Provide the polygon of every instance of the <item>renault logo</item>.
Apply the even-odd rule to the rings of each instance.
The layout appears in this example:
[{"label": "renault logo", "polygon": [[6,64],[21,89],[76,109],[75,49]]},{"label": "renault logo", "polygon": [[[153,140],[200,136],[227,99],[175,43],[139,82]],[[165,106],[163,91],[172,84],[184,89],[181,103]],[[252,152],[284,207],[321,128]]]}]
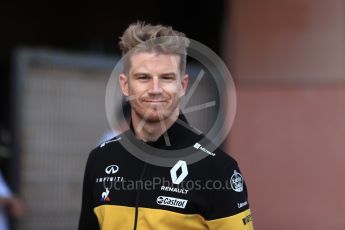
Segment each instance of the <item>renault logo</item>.
[{"label": "renault logo", "polygon": [[[172,182],[175,184],[180,184],[185,178],[188,174],[188,172],[187,165],[185,161],[179,160],[172,168],[170,171]],[[182,171],[182,172],[177,178],[177,172],[179,169],[180,167]]]}]

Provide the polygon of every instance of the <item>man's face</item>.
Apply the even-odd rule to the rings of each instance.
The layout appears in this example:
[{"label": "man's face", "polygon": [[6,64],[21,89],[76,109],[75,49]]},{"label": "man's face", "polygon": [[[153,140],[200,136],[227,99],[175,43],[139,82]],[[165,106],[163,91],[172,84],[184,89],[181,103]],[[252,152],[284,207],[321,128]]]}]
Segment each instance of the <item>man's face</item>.
[{"label": "man's face", "polygon": [[145,121],[154,122],[167,119],[172,113],[178,113],[179,107],[179,98],[185,94],[188,82],[188,75],[181,76],[179,65],[180,61],[180,57],[176,55],[172,55],[142,52],[144,53],[133,54],[130,58],[131,66],[127,77],[121,73],[119,81],[124,95],[129,97],[130,102],[132,109],[132,116],[136,116],[140,119],[144,119]]}]

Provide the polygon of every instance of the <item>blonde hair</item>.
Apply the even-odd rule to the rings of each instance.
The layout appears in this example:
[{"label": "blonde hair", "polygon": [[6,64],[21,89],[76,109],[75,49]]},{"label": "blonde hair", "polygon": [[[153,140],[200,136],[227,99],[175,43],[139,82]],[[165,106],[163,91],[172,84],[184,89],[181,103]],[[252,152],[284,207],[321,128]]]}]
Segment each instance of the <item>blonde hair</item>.
[{"label": "blonde hair", "polygon": [[133,54],[143,52],[150,52],[161,54],[172,54],[180,56],[180,71],[182,75],[185,73],[186,63],[187,49],[189,45],[190,41],[186,37],[184,33],[174,30],[173,30],[171,26],[156,25],[146,24],[143,22],[139,22],[132,24],[128,27],[120,38],[119,46],[122,51],[122,55],[124,59],[124,72],[128,73],[130,66],[130,56]]}]

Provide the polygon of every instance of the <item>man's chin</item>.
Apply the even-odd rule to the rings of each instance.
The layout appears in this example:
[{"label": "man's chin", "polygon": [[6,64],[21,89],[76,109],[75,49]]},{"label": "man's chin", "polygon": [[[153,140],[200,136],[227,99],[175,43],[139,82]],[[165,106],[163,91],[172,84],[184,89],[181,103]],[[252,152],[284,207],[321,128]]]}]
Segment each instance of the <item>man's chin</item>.
[{"label": "man's chin", "polygon": [[154,112],[156,113],[151,113],[145,117],[146,122],[159,122],[164,120],[168,118],[168,116],[166,114],[162,113]]},{"label": "man's chin", "polygon": [[138,117],[140,119],[146,123],[147,122],[151,123],[150,122],[154,123],[155,122],[159,122],[164,121],[168,119],[173,119],[175,118],[171,117],[174,112],[168,109],[150,109],[149,107],[149,109],[145,111],[144,109],[142,110],[135,110]]},{"label": "man's chin", "polygon": [[146,112],[144,116],[143,115],[143,120],[144,118],[146,122],[159,122],[164,120],[169,119],[172,113],[171,111],[163,110],[151,110],[147,112]]}]

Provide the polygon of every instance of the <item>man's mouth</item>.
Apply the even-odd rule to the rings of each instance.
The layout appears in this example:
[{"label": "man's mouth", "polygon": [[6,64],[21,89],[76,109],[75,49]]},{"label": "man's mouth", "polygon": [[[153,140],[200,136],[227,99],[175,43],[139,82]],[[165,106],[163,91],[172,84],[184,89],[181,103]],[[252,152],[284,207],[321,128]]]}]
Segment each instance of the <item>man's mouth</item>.
[{"label": "man's mouth", "polygon": [[145,103],[150,105],[153,106],[164,106],[162,105],[166,102],[164,101],[145,101]]},{"label": "man's mouth", "polygon": [[149,103],[164,103],[168,101],[164,100],[143,100],[144,102]]}]

